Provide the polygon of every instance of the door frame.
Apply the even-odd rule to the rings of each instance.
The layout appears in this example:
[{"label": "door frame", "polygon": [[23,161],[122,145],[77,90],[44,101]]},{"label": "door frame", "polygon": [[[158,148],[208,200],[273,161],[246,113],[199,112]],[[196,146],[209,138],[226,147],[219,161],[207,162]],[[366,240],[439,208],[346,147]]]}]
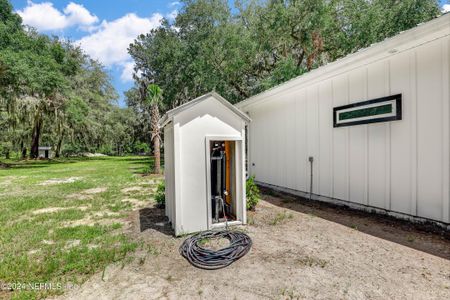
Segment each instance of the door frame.
[{"label": "door frame", "polygon": [[211,136],[209,135],[205,137],[206,161],[206,196],[207,226],[208,230],[215,228],[225,227],[225,222],[213,224],[212,222],[211,193],[211,183],[210,172],[211,168],[210,153],[210,141],[235,141],[234,157],[235,179],[234,181],[236,193],[234,196],[236,200],[236,221],[229,221],[227,225],[238,225],[243,223],[245,206],[245,195],[243,195],[245,180],[243,177],[242,167],[244,167],[244,172],[246,172],[242,155],[243,140],[242,136],[224,135],[217,135]]}]

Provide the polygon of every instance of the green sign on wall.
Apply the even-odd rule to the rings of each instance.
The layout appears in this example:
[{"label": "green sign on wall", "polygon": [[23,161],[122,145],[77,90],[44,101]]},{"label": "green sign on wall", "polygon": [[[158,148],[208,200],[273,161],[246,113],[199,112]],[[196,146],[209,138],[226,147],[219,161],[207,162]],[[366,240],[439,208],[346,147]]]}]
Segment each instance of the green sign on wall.
[{"label": "green sign on wall", "polygon": [[333,108],[333,119],[334,127],[339,127],[356,125],[397,120],[401,120],[401,102],[402,96],[400,94],[391,96],[355,103]]}]

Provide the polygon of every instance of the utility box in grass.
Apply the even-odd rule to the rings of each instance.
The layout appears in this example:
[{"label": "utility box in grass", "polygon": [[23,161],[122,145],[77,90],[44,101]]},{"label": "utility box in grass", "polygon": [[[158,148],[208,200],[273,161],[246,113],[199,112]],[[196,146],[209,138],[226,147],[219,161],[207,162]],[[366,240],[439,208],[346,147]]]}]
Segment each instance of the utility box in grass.
[{"label": "utility box in grass", "polygon": [[230,224],[246,224],[245,169],[245,126],[250,122],[250,118],[215,92],[211,92],[167,112],[161,120],[160,126],[164,128],[164,151],[166,191],[166,205],[165,212],[171,223],[176,235],[180,235],[225,226],[226,221]]}]

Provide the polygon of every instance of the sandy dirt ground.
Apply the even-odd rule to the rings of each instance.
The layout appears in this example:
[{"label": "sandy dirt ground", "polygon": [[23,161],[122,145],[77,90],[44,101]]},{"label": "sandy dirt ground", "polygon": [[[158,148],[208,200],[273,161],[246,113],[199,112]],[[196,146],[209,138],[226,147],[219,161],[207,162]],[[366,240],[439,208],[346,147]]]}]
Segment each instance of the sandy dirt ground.
[{"label": "sandy dirt ground", "polygon": [[102,273],[95,275],[83,285],[67,292],[60,299],[266,299],[450,299],[450,232],[441,232],[432,228],[414,226],[409,223],[323,204],[314,203],[284,195],[266,192],[255,212],[249,214],[249,225],[241,227],[252,239],[254,244],[249,254],[227,268],[214,271],[207,271],[194,268],[178,254],[178,247],[185,238],[174,238],[164,220],[162,209],[145,208],[130,216],[132,222],[128,232],[148,246],[146,251],[137,252],[135,262],[123,265],[112,265]]}]

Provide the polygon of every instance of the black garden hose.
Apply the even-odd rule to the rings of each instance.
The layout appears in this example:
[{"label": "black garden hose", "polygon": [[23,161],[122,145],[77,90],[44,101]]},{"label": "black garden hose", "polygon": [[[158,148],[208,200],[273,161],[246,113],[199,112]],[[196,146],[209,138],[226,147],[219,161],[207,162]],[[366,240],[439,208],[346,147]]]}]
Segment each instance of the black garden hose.
[{"label": "black garden hose", "polygon": [[[220,269],[228,266],[246,254],[250,250],[252,243],[250,238],[247,234],[240,232],[223,230],[225,231],[207,231],[199,233],[188,238],[184,241],[179,250],[181,255],[187,259],[193,266],[203,269],[210,270]],[[198,244],[204,240],[213,239],[218,239],[223,238],[230,240],[230,245],[217,251],[204,248]]]}]

